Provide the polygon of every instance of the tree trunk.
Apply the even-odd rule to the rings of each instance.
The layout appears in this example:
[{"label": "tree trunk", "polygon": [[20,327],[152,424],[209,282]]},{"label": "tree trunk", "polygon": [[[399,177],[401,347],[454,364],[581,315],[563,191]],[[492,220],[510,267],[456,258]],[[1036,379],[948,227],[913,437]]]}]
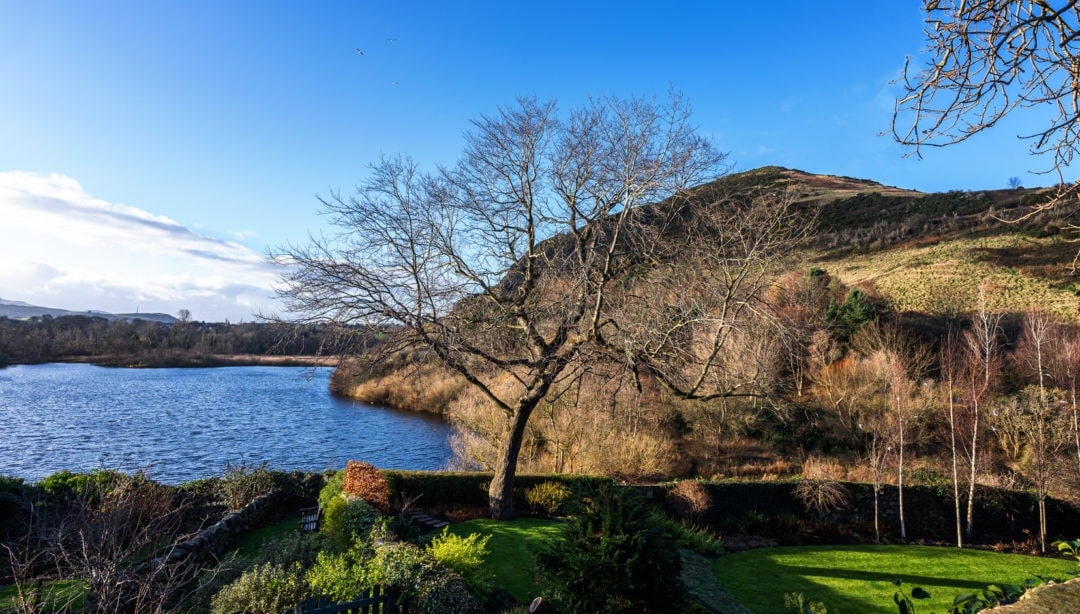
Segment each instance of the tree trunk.
[{"label": "tree trunk", "polygon": [[1040,552],[1044,554],[1046,553],[1046,536],[1047,530],[1046,507],[1046,496],[1044,491],[1041,491],[1038,496],[1039,526]]},{"label": "tree trunk", "polygon": [[952,477],[954,496],[954,503],[956,528],[957,548],[963,548],[962,524],[961,519],[961,502],[959,494],[958,462],[956,440],[956,434],[953,397],[950,388],[949,405],[949,418],[951,445],[952,467]]},{"label": "tree trunk", "polygon": [[972,430],[969,485],[966,520],[966,528],[965,533],[970,543],[973,535],[973,512],[975,495],[977,471],[977,441],[979,414],[977,405],[974,410],[974,422]]},{"label": "tree trunk", "polygon": [[880,543],[879,511],[879,497],[880,485],[876,478],[873,487],[873,509],[875,538],[875,543]]},{"label": "tree trunk", "polygon": [[900,538],[906,541],[906,528],[904,512],[903,486],[904,456],[904,430],[902,419],[900,421],[900,432],[898,456],[898,499]]},{"label": "tree trunk", "polygon": [[521,405],[517,408],[511,418],[506,435],[503,439],[503,445],[489,489],[489,508],[491,517],[500,520],[508,520],[514,516],[513,489],[518,457],[523,440],[527,423],[535,403],[527,406]]}]

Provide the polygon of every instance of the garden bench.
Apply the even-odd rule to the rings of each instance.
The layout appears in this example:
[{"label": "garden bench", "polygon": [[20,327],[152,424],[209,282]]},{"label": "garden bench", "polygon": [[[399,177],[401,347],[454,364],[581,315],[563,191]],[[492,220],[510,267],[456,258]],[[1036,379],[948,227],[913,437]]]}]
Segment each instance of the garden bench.
[{"label": "garden bench", "polygon": [[299,523],[299,528],[302,533],[309,533],[318,531],[321,517],[321,508],[318,506],[303,508],[300,511],[301,517]]}]

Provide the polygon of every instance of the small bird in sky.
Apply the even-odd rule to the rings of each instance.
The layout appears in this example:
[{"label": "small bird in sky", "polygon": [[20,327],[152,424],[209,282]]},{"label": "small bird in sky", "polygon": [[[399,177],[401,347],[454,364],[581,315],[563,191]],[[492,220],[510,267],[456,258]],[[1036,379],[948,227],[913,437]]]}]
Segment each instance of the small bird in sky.
[{"label": "small bird in sky", "polygon": [[393,43],[397,41],[397,39],[392,37],[385,39],[387,43]]},{"label": "small bird in sky", "polygon": [[356,52],[360,55],[364,55],[364,51],[362,49],[358,48],[356,48]]}]

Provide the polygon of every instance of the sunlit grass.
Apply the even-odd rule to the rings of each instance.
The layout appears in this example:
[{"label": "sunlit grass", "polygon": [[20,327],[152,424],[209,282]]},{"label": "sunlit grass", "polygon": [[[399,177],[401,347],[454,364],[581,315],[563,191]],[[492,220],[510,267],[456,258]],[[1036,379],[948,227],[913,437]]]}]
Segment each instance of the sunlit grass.
[{"label": "sunlit grass", "polygon": [[720,557],[713,565],[714,573],[725,589],[744,605],[758,612],[783,611],[783,595],[788,592],[801,592],[811,599],[825,603],[830,612],[897,612],[893,597],[896,590],[894,580],[901,579],[906,592],[917,585],[929,592],[932,599],[917,602],[918,612],[945,612],[952,606],[953,600],[959,593],[979,590],[996,583],[1020,583],[1029,577],[1040,576],[1067,579],[1078,569],[1075,561],[1034,557],[978,550],[921,546],[816,546],[760,549]]},{"label": "sunlit grass", "polygon": [[[36,607],[41,608],[37,611],[80,611],[83,607],[86,597],[85,587],[81,582],[73,580],[44,581],[41,586],[43,593],[39,600],[35,601]],[[14,612],[21,611],[18,606],[18,592],[15,585],[0,587],[0,612]]]},{"label": "sunlit grass", "polygon": [[492,536],[487,546],[489,552],[481,568],[492,575],[494,585],[507,590],[518,603],[528,603],[541,593],[536,578],[534,554],[544,545],[558,538],[561,527],[561,521],[529,518],[521,518],[510,521],[499,521],[488,519],[478,519],[451,525],[449,531],[460,536],[467,536],[472,533]]},{"label": "sunlit grass", "polygon": [[1080,305],[1074,287],[1064,281],[1077,246],[1055,237],[1037,238],[1014,233],[948,239],[933,244],[895,247],[883,251],[847,255],[837,259],[819,259],[817,264],[850,286],[868,282],[899,311],[915,311],[931,314],[970,311],[976,307],[979,285],[986,284],[988,309],[993,312],[1022,312],[1035,304],[1067,321],[1080,322]]}]

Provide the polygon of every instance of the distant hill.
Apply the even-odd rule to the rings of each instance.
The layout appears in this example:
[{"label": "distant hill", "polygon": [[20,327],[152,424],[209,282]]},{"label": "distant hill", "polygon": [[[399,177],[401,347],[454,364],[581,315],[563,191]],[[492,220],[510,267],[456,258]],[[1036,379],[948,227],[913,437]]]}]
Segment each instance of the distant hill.
[{"label": "distant hill", "polygon": [[171,315],[160,313],[134,313],[114,314],[102,311],[74,311],[63,309],[38,306],[20,301],[8,301],[0,298],[0,317],[6,317],[12,319],[26,319],[37,317],[49,316],[54,318],[66,316],[75,316],[98,317],[108,320],[133,320],[137,319],[171,324],[180,321]]}]

